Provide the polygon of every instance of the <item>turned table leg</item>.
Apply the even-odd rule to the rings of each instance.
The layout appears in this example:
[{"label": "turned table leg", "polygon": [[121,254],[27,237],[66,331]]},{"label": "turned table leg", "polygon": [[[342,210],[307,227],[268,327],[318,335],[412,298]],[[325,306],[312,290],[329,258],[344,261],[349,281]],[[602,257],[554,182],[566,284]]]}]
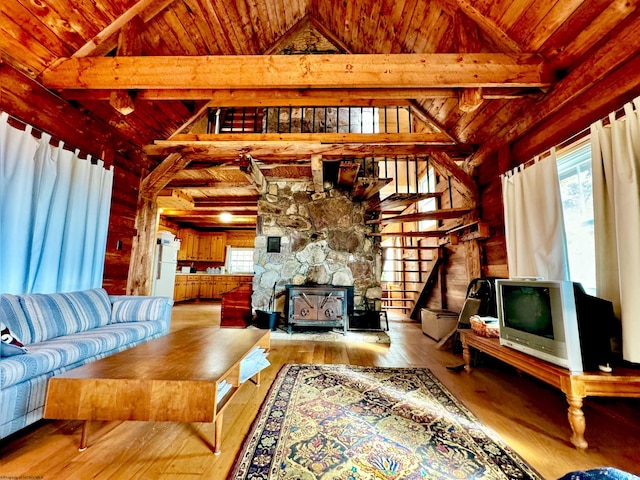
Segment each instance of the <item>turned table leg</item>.
[{"label": "turned table leg", "polygon": [[566,397],[569,405],[568,412],[568,419],[573,433],[570,439],[571,443],[577,448],[582,449],[587,449],[588,444],[584,437],[584,433],[586,428],[586,422],[584,414],[582,410],[583,400],[582,396],[566,394]]},{"label": "turned table leg", "polygon": [[464,339],[462,341],[463,352],[463,357],[465,364],[465,368],[466,372],[470,373],[471,371],[471,355],[469,347]]}]

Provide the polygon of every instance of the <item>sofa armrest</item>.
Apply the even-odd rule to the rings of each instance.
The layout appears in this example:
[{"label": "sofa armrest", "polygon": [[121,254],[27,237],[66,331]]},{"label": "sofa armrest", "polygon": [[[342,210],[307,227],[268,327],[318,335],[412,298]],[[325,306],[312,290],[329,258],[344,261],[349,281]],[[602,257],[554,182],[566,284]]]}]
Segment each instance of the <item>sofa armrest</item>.
[{"label": "sofa armrest", "polygon": [[[144,311],[146,305],[148,305],[152,299],[154,304],[159,301],[161,308],[157,320],[160,320],[168,326],[170,321],[172,307],[174,303],[173,299],[169,297],[151,296],[140,296],[118,295],[110,295],[109,297],[113,310],[114,304],[124,308],[126,311],[134,313],[140,311]],[[133,317],[130,321],[136,321]],[[138,320],[144,320],[144,318],[139,318]]]}]

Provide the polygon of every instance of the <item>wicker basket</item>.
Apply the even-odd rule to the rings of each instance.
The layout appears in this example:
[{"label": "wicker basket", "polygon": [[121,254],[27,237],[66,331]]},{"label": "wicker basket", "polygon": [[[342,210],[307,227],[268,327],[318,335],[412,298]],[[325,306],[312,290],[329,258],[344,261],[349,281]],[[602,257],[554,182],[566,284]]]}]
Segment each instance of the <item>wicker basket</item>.
[{"label": "wicker basket", "polygon": [[476,335],[486,337],[499,337],[499,328],[497,323],[488,324],[484,322],[481,318],[473,314],[470,318],[470,322],[472,330]]}]

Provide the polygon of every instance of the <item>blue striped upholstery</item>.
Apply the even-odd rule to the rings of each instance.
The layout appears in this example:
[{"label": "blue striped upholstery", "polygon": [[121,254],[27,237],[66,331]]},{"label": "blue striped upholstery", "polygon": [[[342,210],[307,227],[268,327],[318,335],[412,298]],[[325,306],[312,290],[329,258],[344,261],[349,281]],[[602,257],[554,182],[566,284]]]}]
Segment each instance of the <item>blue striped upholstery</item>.
[{"label": "blue striped upholstery", "polygon": [[163,326],[160,321],[148,322],[133,322],[107,326],[96,329],[63,336],[29,345],[28,354],[9,357],[0,362],[0,390],[25,380],[59,368],[73,365],[83,359],[89,358],[103,352],[111,352],[124,345],[136,343],[161,331]]},{"label": "blue striped upholstery", "polygon": [[19,296],[10,294],[2,294],[0,297],[0,316],[2,321],[20,341],[25,345],[32,343],[32,335],[27,318],[20,304]]},{"label": "blue striped upholstery", "polygon": [[[64,294],[36,295],[0,295],[0,314],[9,328],[18,336],[22,335],[28,344],[28,354],[0,358],[0,439],[42,418],[48,379],[52,376],[107,356],[168,333],[173,301],[165,297],[133,297],[119,296],[109,297],[102,288]],[[112,303],[118,302],[120,311],[132,317],[132,321],[109,324],[112,311]],[[144,319],[145,313],[150,318]],[[46,330],[44,334],[39,328]]]},{"label": "blue striped upholstery", "polygon": [[64,335],[87,330],[99,326],[108,324],[111,312],[109,297],[103,288],[67,293],[43,294],[29,294],[20,296],[20,302],[32,327],[32,343],[38,342]]},{"label": "blue striped upholstery", "polygon": [[111,323],[146,321],[156,321],[162,318],[163,308],[167,301],[161,297],[154,298],[147,298],[120,300],[114,300],[111,315]]}]

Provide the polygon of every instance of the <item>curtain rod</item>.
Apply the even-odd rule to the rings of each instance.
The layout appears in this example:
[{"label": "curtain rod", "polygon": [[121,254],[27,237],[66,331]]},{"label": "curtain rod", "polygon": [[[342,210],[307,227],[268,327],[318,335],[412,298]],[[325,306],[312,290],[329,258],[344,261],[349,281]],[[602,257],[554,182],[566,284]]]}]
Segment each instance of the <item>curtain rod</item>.
[{"label": "curtain rod", "polygon": [[[526,168],[535,162],[536,158],[540,159],[547,158],[551,153],[551,148],[556,148],[556,150],[561,150],[569,147],[581,141],[586,137],[590,135],[591,123],[589,126],[576,133],[554,146],[513,168],[508,170],[509,173],[518,168]],[[614,114],[616,119],[621,119],[625,117],[624,104],[623,106],[601,118],[596,121],[602,121],[605,126],[610,125],[610,115]],[[630,103],[633,105],[632,101],[624,103]]]},{"label": "curtain rod", "polygon": [[[49,135],[50,139],[49,144],[60,148],[60,144],[62,144],[62,148],[69,151],[76,151],[79,158],[85,159],[90,158],[91,163],[96,163],[100,160],[104,162],[103,158],[96,157],[95,155],[84,152],[78,148],[70,147],[65,141],[53,136],[47,132],[31,125],[24,121],[5,111],[4,111],[8,116],[8,123],[15,128],[26,131],[27,127],[31,129],[31,135],[35,138],[40,140],[43,135]],[[101,155],[104,156],[104,151]]]}]

